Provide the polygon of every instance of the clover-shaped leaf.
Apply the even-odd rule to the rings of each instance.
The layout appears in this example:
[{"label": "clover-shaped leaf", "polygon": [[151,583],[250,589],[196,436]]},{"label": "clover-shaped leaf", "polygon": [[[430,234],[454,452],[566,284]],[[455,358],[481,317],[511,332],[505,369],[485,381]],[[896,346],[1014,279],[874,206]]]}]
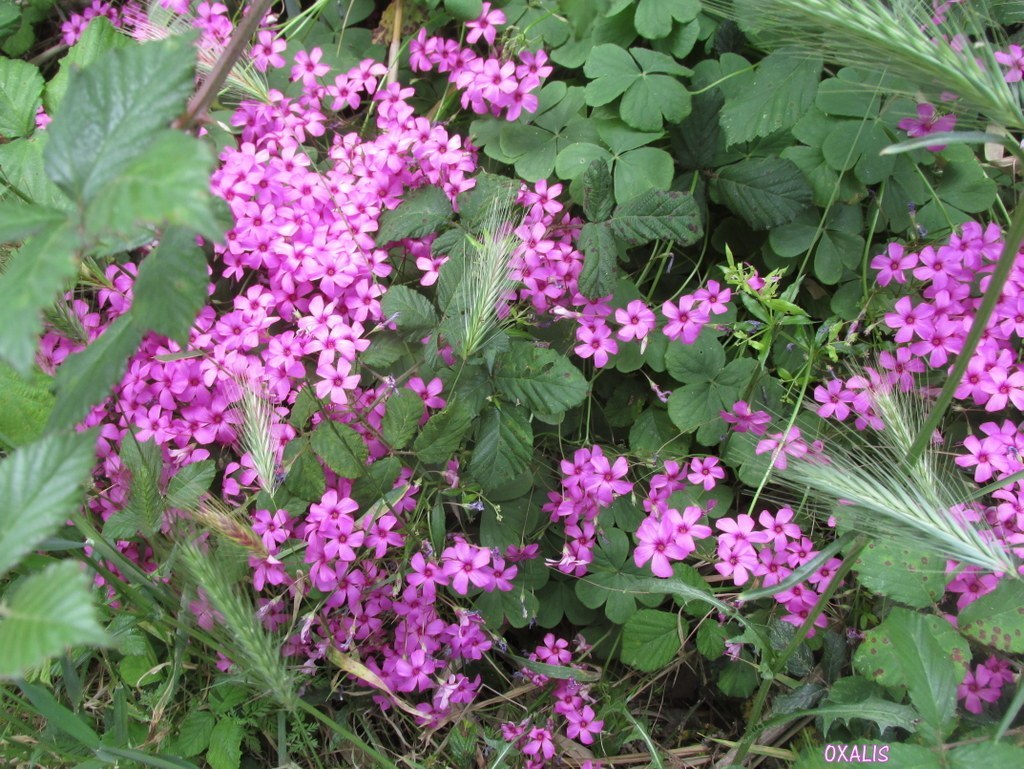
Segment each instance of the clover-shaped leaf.
[{"label": "clover-shaped leaf", "polygon": [[629,126],[646,131],[660,131],[664,121],[676,122],[686,117],[691,111],[690,95],[675,76],[689,74],[690,70],[680,65],[671,56],[640,48],[632,48],[627,51],[615,44],[602,44],[594,47],[587,59],[583,72],[592,80],[586,87],[586,103],[592,106],[605,105],[622,96],[619,111],[621,117]]}]

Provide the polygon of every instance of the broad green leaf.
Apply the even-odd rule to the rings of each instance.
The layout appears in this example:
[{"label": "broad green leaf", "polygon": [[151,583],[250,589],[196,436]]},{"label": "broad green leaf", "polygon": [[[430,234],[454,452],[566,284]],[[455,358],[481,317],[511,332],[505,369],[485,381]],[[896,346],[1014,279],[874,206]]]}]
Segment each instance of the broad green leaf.
[{"label": "broad green leaf", "polygon": [[681,648],[681,633],[684,638],[688,633],[687,623],[681,621],[674,613],[651,609],[642,609],[631,616],[624,626],[623,631],[621,658],[624,663],[642,672],[654,672],[667,665],[675,656]]},{"label": "broad green leaf", "polygon": [[596,161],[610,161],[612,156],[606,149],[590,142],[577,142],[567,146],[559,152],[555,162],[555,170],[560,179],[574,179],[582,174]]},{"label": "broad green leaf", "polygon": [[720,116],[721,125],[725,133],[727,145],[748,142],[758,137],[764,137],[782,129],[792,127],[814,102],[822,64],[821,59],[783,48],[773,51],[759,63],[756,74],[742,91],[728,98]]},{"label": "broad green leaf", "polygon": [[421,294],[405,286],[398,285],[390,287],[381,299],[381,307],[385,316],[391,318],[401,331],[408,332],[414,335],[422,331],[435,329],[438,323],[436,311],[428,299]]},{"label": "broad green leaf", "polygon": [[482,0],[444,0],[444,6],[446,11],[459,21],[470,21],[474,19],[479,18],[482,13]]},{"label": "broad green leaf", "polygon": [[584,263],[578,279],[579,289],[584,296],[595,298],[611,295],[618,277],[618,250],[613,233],[606,222],[596,223],[590,222],[583,225],[577,240],[578,246],[584,255]]},{"label": "broad green leaf", "polygon": [[895,546],[879,543],[872,543],[862,552],[855,565],[862,584],[869,589],[903,604],[917,608],[924,608],[934,605],[942,596],[949,579],[944,570],[944,561],[911,546],[899,548]]},{"label": "broad green leaf", "polygon": [[520,403],[536,414],[554,415],[581,404],[587,396],[588,384],[581,372],[564,356],[549,348],[542,348],[526,342],[514,342],[509,351],[498,357],[494,372],[494,379],[497,390],[514,402]]},{"label": "broad green leaf", "polygon": [[702,333],[692,345],[687,345],[681,342],[671,342],[665,355],[666,371],[679,383],[686,384],[711,380],[725,367],[726,357],[724,348],[718,340]]},{"label": "broad green leaf", "polygon": [[368,450],[361,436],[351,427],[345,424],[331,421],[323,421],[313,431],[310,438],[313,450],[334,472],[345,478],[353,479],[358,477],[363,473],[368,456]]},{"label": "broad green leaf", "polygon": [[134,298],[131,311],[140,327],[173,339],[183,344],[188,341],[189,333],[198,312],[207,302],[208,277],[206,260],[202,250],[196,245],[194,236],[187,230],[175,227],[164,232],[158,247],[142,261],[134,287]]},{"label": "broad green leaf", "polygon": [[725,694],[730,697],[745,699],[751,696],[757,687],[759,679],[755,667],[745,662],[739,661],[734,661],[729,663],[720,671],[717,683],[718,688]]},{"label": "broad green leaf", "polygon": [[6,449],[16,448],[41,437],[49,414],[53,407],[52,378],[37,370],[33,370],[28,379],[24,378],[5,363],[0,362],[0,446]]},{"label": "broad green leaf", "polygon": [[679,122],[691,112],[690,95],[675,76],[690,72],[677,63],[672,57],[642,48],[632,48],[629,52],[611,43],[594,46],[584,66],[584,72],[591,80],[586,87],[586,102],[592,106],[602,106],[621,96],[620,115],[627,124],[641,130],[650,131],[660,130],[664,121]]},{"label": "broad green leaf", "polygon": [[419,189],[407,195],[398,207],[382,214],[376,240],[379,245],[406,238],[421,238],[435,232],[450,219],[452,212],[451,202],[440,188],[429,186]]},{"label": "broad green leaf", "polygon": [[475,415],[459,398],[452,398],[442,411],[435,413],[423,427],[413,444],[413,448],[420,461],[429,464],[440,464],[452,459],[462,444],[463,439],[473,423]]},{"label": "broad green leaf", "polygon": [[42,331],[42,311],[52,303],[66,283],[75,275],[76,265],[75,252],[76,240],[69,226],[58,225],[44,230],[28,241],[12,256],[0,278],[0,357],[5,359],[23,376],[31,371],[37,348],[37,340]]},{"label": "broad green leaf", "polygon": [[673,19],[679,22],[689,22],[695,19],[701,10],[701,3],[697,0],[641,0],[637,3],[634,19],[634,24],[638,33],[645,38],[651,40],[665,38],[673,30]]},{"label": "broad green leaf", "polygon": [[37,205],[69,211],[73,208],[71,201],[64,194],[46,175],[43,158],[43,151],[48,139],[47,132],[41,131],[29,137],[0,144],[0,192],[5,192],[9,186],[14,188],[23,196]]},{"label": "broad green leaf", "polygon": [[[460,194],[457,199],[460,223],[465,230],[480,235],[492,216],[495,205],[500,201],[515,201],[522,182],[503,176],[484,172],[476,175],[476,183],[473,188]],[[448,231],[455,234],[448,236],[463,235],[458,229]]]},{"label": "broad green leaf", "polygon": [[849,67],[845,67],[838,72],[836,77],[828,78],[821,82],[818,86],[814,101],[816,107],[825,114],[859,119],[872,118],[878,115],[881,96],[880,90],[881,80],[877,75]]},{"label": "broad green leaf", "polygon": [[949,733],[956,715],[956,691],[964,676],[970,653],[968,645],[946,620],[940,617],[923,615],[906,609],[894,608],[883,623],[867,633],[854,658],[854,669],[886,686],[905,686],[912,702],[922,718],[921,730],[927,728],[929,740],[940,741]]},{"label": "broad green leaf", "polygon": [[712,185],[729,208],[739,215],[754,229],[766,229],[792,221],[797,215],[812,204],[812,192],[799,168],[789,161],[781,158],[754,158],[739,162],[721,169]]},{"label": "broad green leaf", "polygon": [[668,401],[668,413],[674,424],[684,433],[696,431],[697,440],[704,445],[714,445],[724,436],[720,413],[731,408],[749,382],[757,367],[756,361],[745,358],[732,360],[724,369],[708,378],[689,383],[673,392]]},{"label": "broad green leaf", "polygon": [[676,427],[672,423],[665,409],[652,407],[642,412],[631,427],[629,435],[629,446],[632,453],[642,458],[653,458],[661,455],[666,457],[685,456],[689,448],[689,441],[686,436],[681,435]]},{"label": "broad green leaf", "polygon": [[83,495],[83,484],[88,480],[95,460],[93,445],[95,437],[91,432],[61,435],[51,434],[35,442],[16,449],[0,463],[0,542],[0,577],[9,570],[72,515],[81,503]]},{"label": "broad green leaf", "polygon": [[133,44],[130,38],[113,26],[105,16],[98,16],[90,20],[78,41],[61,60],[59,72],[47,83],[44,98],[44,102],[48,113],[52,115],[56,113],[66,93],[72,72],[76,72],[87,67],[108,50],[128,47]]},{"label": "broad green leaf", "polygon": [[997,192],[996,182],[987,175],[982,167],[966,147],[960,146],[950,150],[957,149],[965,151],[967,159],[949,163],[943,170],[941,178],[936,188],[936,192],[942,201],[967,213],[977,213],[986,210],[995,203]]},{"label": "broad green leaf", "polygon": [[84,418],[92,407],[109,396],[113,388],[120,380],[125,370],[128,358],[136,351],[145,331],[134,321],[134,315],[130,312],[119,317],[96,339],[85,348],[69,356],[58,369],[55,379],[57,398],[54,409],[50,416],[49,427],[56,429],[70,427]]},{"label": "broad green leaf", "polygon": [[671,185],[674,174],[674,162],[671,155],[666,151],[651,147],[641,147],[618,156],[615,161],[613,175],[616,202],[626,203],[651,190],[668,190]]},{"label": "broad green leaf", "polygon": [[386,402],[386,408],[381,430],[383,437],[392,449],[403,449],[413,437],[418,429],[420,419],[424,412],[423,400],[416,394],[408,390],[404,390],[392,395]]},{"label": "broad green leaf", "polygon": [[41,103],[40,99],[44,84],[43,78],[35,66],[24,61],[0,57],[0,136],[13,139],[28,135],[35,129],[35,113]]},{"label": "broad green leaf", "polygon": [[1018,580],[1004,578],[995,590],[972,602],[960,612],[958,626],[964,634],[998,650],[1007,653],[1020,654],[1024,653],[1024,585]]},{"label": "broad green leaf", "polygon": [[83,717],[73,712],[57,701],[51,692],[40,685],[19,681],[18,686],[32,704],[34,710],[46,720],[49,727],[61,731],[72,738],[81,745],[93,750],[99,749],[101,742],[100,737],[86,721]]},{"label": "broad green leaf", "polygon": [[1005,741],[997,742],[985,741],[962,745],[955,748],[948,754],[953,769],[977,769],[981,767],[988,767],[992,769],[999,767],[1024,766],[1024,747]]},{"label": "broad green leaf", "polygon": [[698,650],[706,659],[714,661],[725,656],[726,644],[729,634],[725,627],[717,622],[705,621],[699,624],[696,635],[696,646]]},{"label": "broad green leaf", "polygon": [[286,469],[285,486],[288,491],[304,500],[318,502],[322,497],[325,491],[325,472],[313,451],[307,438],[299,438],[292,441],[286,446],[283,458],[283,464]]},{"label": "broad green leaf", "polygon": [[703,233],[699,208],[692,195],[685,192],[673,192],[658,190],[651,190],[617,207],[609,223],[613,233],[631,246],[643,245],[658,239],[677,242],[682,245],[689,245],[697,241]]},{"label": "broad green leaf", "polygon": [[533,457],[533,433],[527,410],[514,406],[492,407],[483,413],[476,431],[476,443],[469,465],[470,474],[487,490],[491,490],[513,479],[528,468]]},{"label": "broad green leaf", "polygon": [[627,51],[617,45],[605,44],[596,46],[592,49],[584,66],[584,73],[590,80],[586,87],[586,102],[592,106],[598,106],[609,103],[623,94],[640,76],[640,69]]},{"label": "broad green leaf", "polygon": [[576,581],[575,591],[578,598],[587,608],[596,609],[603,606],[605,615],[615,624],[624,624],[637,610],[637,601],[646,606],[656,606],[662,602],[665,591],[654,594],[636,585],[644,584],[644,572],[637,568],[629,556],[630,548],[628,536],[621,529],[605,527],[595,550],[589,573]]},{"label": "broad green leaf", "polygon": [[180,724],[171,744],[174,753],[185,758],[190,758],[198,755],[208,748],[216,720],[211,712],[192,709],[185,715]]},{"label": "broad green leaf", "polygon": [[600,222],[608,218],[614,205],[612,178],[606,163],[599,159],[594,159],[581,176],[581,182],[583,197],[583,208],[588,220],[592,222]]},{"label": "broad green leaf", "polygon": [[214,198],[209,189],[209,176],[215,165],[215,159],[211,148],[197,139],[180,132],[164,130],[155,134],[149,142],[145,153],[137,156],[120,168],[118,174],[94,189],[85,213],[86,231],[93,235],[132,234],[145,226],[161,228],[170,225],[188,227],[211,241],[219,240],[225,229],[215,215]]},{"label": "broad green leaf", "polygon": [[61,653],[69,646],[106,645],[110,640],[98,622],[91,596],[91,580],[79,563],[73,560],[65,560],[50,565],[44,570],[15,583],[4,595],[0,608],[0,679],[15,677]]},{"label": "broad green leaf", "polygon": [[47,207],[12,199],[0,201],[0,243],[6,243],[23,240],[43,230],[56,227],[66,220],[66,216],[63,212]]},{"label": "broad green leaf", "polygon": [[231,717],[222,717],[217,723],[210,736],[209,748],[206,754],[206,761],[212,769],[239,769],[241,761],[241,742],[243,735],[242,725],[235,719]]},{"label": "broad green leaf", "polygon": [[190,35],[180,35],[144,45],[106,52],[85,70],[71,78],[66,96],[48,128],[49,141],[44,152],[47,174],[71,197],[89,202],[98,191],[149,150],[150,145],[160,130],[182,111],[194,85],[195,52]]}]

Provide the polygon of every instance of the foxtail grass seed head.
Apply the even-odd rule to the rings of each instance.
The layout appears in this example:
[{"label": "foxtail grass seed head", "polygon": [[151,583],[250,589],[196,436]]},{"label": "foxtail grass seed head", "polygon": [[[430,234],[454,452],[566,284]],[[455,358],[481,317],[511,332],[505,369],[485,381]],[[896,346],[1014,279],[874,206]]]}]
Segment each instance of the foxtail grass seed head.
[{"label": "foxtail grass seed head", "polygon": [[925,91],[928,99],[937,100],[944,93],[958,97],[946,107],[966,114],[981,113],[987,121],[1012,130],[1024,129],[1024,116],[1018,91],[1004,80],[1003,71],[995,57],[997,48],[990,40],[979,3],[959,3],[938,14],[931,3],[921,0],[769,0],[704,0],[707,7],[723,15],[732,16],[742,21],[750,32],[767,34],[773,43],[783,43],[880,76],[898,77]]},{"label": "foxtail grass seed head", "polygon": [[494,198],[481,228],[480,239],[469,237],[472,248],[466,260],[464,279],[461,286],[461,300],[456,307],[462,312],[461,343],[460,357],[467,359],[479,351],[509,320],[505,303],[514,290],[516,282],[511,276],[511,261],[520,239],[513,233],[520,223],[514,212],[515,194],[506,194]]},{"label": "foxtail grass seed head", "polygon": [[209,494],[203,496],[195,506],[185,511],[205,529],[215,533],[233,542],[255,557],[266,558],[268,553],[262,539],[253,531],[252,527],[223,502]]},{"label": "foxtail grass seed head", "polygon": [[279,488],[278,461],[278,453],[274,441],[272,429],[274,425],[275,415],[273,406],[267,397],[259,391],[257,384],[248,380],[237,380],[239,396],[238,401],[242,421],[239,430],[239,443],[243,453],[248,454],[261,486],[272,498]]},{"label": "foxtail grass seed head", "polygon": [[926,551],[993,573],[1017,576],[1017,562],[969,500],[971,489],[940,444],[933,442],[918,460],[911,462],[906,458],[925,417],[923,398],[914,392],[900,392],[867,369],[862,375],[869,384],[873,410],[885,425],[880,431],[861,432],[850,428],[828,441],[821,453],[789,460],[785,468],[775,468],[776,481],[800,495],[808,494],[821,513],[832,516],[843,526],[902,547],[911,541]]}]

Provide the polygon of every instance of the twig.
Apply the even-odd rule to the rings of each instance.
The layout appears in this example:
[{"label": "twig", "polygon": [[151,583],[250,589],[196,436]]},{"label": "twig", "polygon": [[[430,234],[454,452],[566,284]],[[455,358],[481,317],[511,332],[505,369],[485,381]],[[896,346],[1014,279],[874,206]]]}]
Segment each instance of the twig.
[{"label": "twig", "polygon": [[394,0],[394,11],[392,35],[389,51],[389,66],[386,81],[388,85],[390,85],[397,82],[398,78],[399,53],[401,48],[401,35],[403,16],[403,9],[402,0]]},{"label": "twig", "polygon": [[203,116],[218,93],[255,32],[271,4],[273,0],[254,0],[247,13],[237,25],[221,55],[211,69],[209,74],[190,101],[184,114],[175,121],[174,126],[180,129],[187,129]]}]

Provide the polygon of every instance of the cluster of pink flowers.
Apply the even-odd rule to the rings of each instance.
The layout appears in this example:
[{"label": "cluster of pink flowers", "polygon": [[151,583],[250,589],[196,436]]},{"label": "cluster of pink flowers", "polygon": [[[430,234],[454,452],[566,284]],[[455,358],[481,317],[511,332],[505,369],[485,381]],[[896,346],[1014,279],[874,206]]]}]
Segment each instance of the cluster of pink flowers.
[{"label": "cluster of pink flowers", "polygon": [[630,492],[634,485],[626,479],[629,467],[626,457],[618,457],[611,463],[600,446],[577,449],[572,460],[561,460],[561,491],[548,493],[548,501],[542,508],[553,522],[562,522],[566,538],[561,559],[550,563],[564,573],[579,576],[586,574],[588,564],[592,563],[597,534],[597,518],[601,510],[610,506],[614,499]]},{"label": "cluster of pink flowers", "polygon": [[731,298],[731,289],[721,287],[717,281],[710,280],[706,286],[693,293],[681,296],[676,302],[668,301],[663,304],[662,313],[668,321],[663,330],[665,335],[671,340],[680,340],[686,344],[694,344],[702,329],[710,322],[711,316],[725,313],[728,309],[727,304]]},{"label": "cluster of pink flowers", "polygon": [[[598,719],[594,707],[594,699],[589,692],[589,687],[569,678],[555,679],[547,694],[553,702],[550,709],[553,716],[561,717],[567,738],[577,740],[585,745],[591,745],[604,728],[604,722]],[[533,716],[518,723],[507,722],[502,725],[502,736],[508,742],[514,742],[525,757],[524,769],[539,769],[550,764],[556,753],[555,736],[558,726],[554,717],[550,717],[541,725],[537,725],[539,718],[536,712]],[[560,667],[575,667],[572,653],[581,654],[587,651],[588,647],[581,637],[577,637],[573,650],[569,641],[549,633],[529,656],[529,660]],[[524,668],[521,672],[536,686],[543,687],[552,682],[547,676]],[[591,769],[599,769],[598,762],[586,762]]]},{"label": "cluster of pink flowers", "polygon": [[138,12],[139,6],[133,2],[127,2],[121,10],[106,0],[94,0],[80,13],[73,14],[61,25],[62,39],[67,46],[74,45],[80,38],[86,27],[92,19],[102,16],[106,17],[115,27],[122,27],[125,13]]},{"label": "cluster of pink flowers", "polygon": [[[536,91],[544,78],[552,72],[544,52],[520,51],[517,56],[519,63],[500,54],[484,57],[479,55],[471,48],[462,48],[456,40],[435,36],[428,37],[426,30],[422,29],[409,45],[410,68],[415,72],[429,72],[434,70],[448,74],[450,83],[461,92],[462,109],[470,109],[477,114],[503,115],[509,121],[515,121],[523,111],[536,112],[538,102]],[[485,1],[480,17],[467,23],[467,43],[474,44],[482,38],[489,46],[495,46],[497,27],[507,22],[504,13]]]}]

